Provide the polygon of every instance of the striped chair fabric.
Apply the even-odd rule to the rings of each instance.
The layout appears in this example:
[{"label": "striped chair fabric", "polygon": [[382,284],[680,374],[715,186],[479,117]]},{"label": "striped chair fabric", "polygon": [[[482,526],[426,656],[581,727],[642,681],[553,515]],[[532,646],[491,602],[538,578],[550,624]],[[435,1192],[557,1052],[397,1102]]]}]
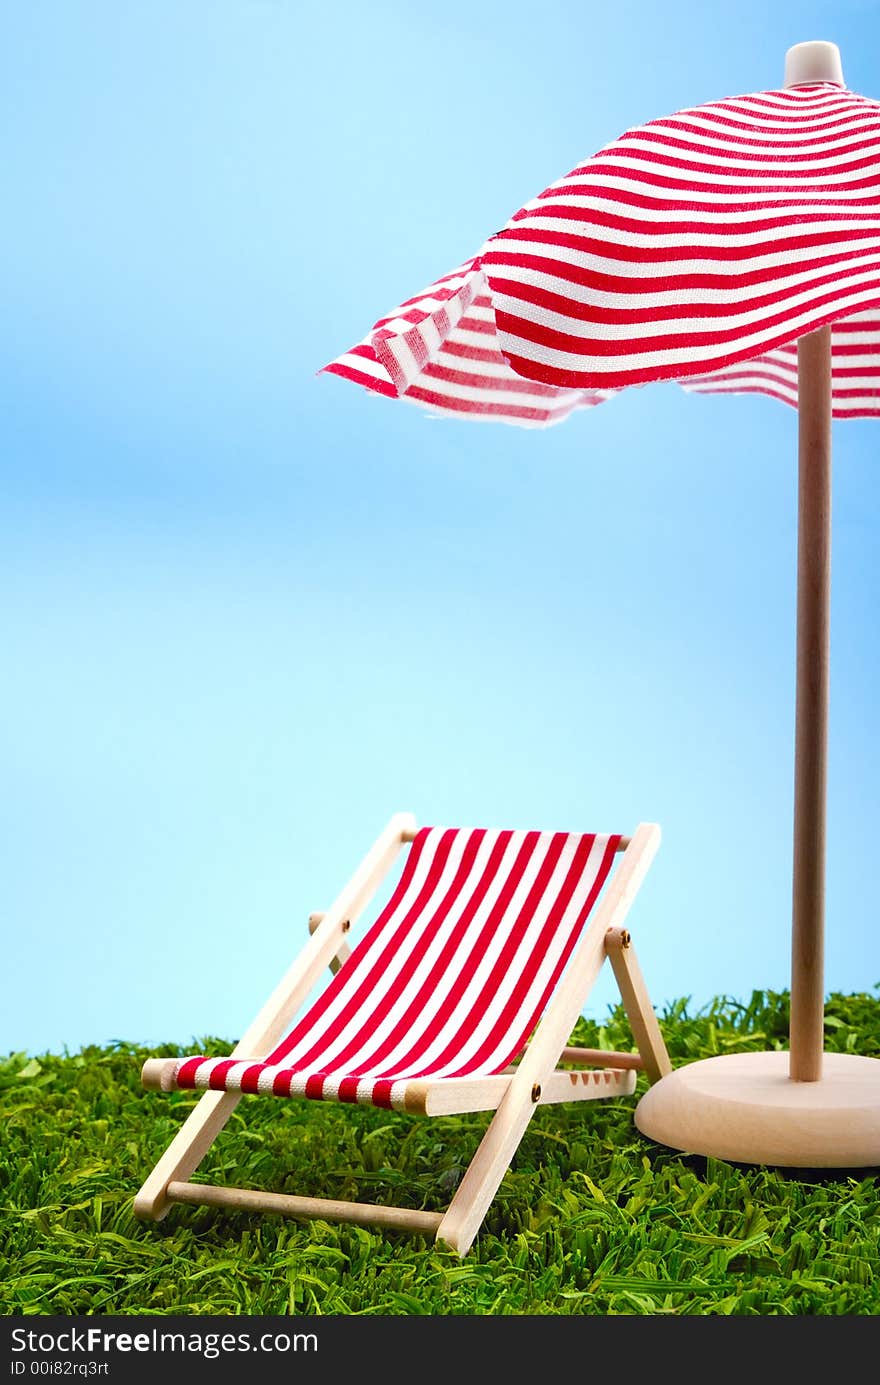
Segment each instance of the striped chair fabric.
[{"label": "striped chair fabric", "polygon": [[568,961],[613,864],[620,836],[555,832],[434,828],[418,831],[390,900],[319,996],[274,1051],[261,1061],[188,1056],[169,1069],[162,1086],[354,1102],[403,1110],[409,1083],[498,1074],[522,1053]]}]

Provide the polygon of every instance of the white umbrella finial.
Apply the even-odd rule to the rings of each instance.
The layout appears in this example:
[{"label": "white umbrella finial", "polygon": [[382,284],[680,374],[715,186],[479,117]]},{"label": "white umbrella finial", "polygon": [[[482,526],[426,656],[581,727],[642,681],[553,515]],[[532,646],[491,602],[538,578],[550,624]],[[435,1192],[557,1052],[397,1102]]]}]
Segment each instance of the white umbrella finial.
[{"label": "white umbrella finial", "polygon": [[832,82],[845,86],[840,51],[836,44],[826,41],[810,41],[800,43],[788,49],[785,56],[785,68],[784,87],[818,82]]}]

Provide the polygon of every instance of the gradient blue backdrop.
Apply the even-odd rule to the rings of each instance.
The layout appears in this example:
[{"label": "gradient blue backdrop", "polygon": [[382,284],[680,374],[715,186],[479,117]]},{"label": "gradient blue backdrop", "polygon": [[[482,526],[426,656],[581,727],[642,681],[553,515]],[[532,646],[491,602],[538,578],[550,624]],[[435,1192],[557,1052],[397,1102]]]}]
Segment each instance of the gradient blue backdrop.
[{"label": "gradient blue backdrop", "polygon": [[[316,372],[387,310],[475,251],[525,201],[628,126],[700,101],[781,84],[785,49],[807,38],[837,41],[850,87],[880,97],[879,7],[852,3],[495,3],[301,5],[280,0],[195,0],[188,4],[4,2],[0,27],[0,152],[5,204],[0,226],[0,619],[0,899],[6,968],[0,1049],[42,1052],[119,1039],[153,1043],[241,1033],[305,938],[307,913],[330,903],[392,812],[409,808],[421,822],[620,830],[657,820],[664,842],[630,920],[655,1005],[789,986],[796,531],[796,413],[773,400],[692,398],[671,385],[636,390],[543,433],[434,420]],[[880,763],[876,723],[880,424],[836,424],[826,990],[872,990],[880,978],[874,861]],[[606,975],[587,1009],[601,1016],[616,995]]]}]

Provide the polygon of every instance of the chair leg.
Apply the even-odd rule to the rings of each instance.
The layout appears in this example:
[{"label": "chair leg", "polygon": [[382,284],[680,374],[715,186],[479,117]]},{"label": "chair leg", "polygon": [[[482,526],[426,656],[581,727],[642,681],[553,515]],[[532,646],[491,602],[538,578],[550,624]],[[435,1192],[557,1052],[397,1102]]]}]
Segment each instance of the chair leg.
[{"label": "chair leg", "polygon": [[[541,1093],[541,1085],[554,1068],[609,952],[608,941],[630,939],[621,926],[659,843],[659,828],[642,823],[630,841],[621,864],[586,931],[524,1057],[481,1142],[438,1229],[437,1236],[463,1255],[469,1248],[521,1140]],[[641,998],[632,968],[624,969],[633,1014],[637,1015],[643,1039],[649,1034],[647,993]],[[647,1049],[654,1063],[660,1060],[656,1047]]]},{"label": "chair leg", "polygon": [[[255,1057],[270,1052],[323,969],[344,950],[344,933],[365,906],[405,842],[413,840],[416,822],[410,813],[395,813],[331,908],[310,928],[311,938],[230,1055],[234,1057]],[[185,1182],[201,1162],[242,1096],[240,1092],[206,1092],[185,1122],[140,1189],[133,1202],[136,1217],[159,1220],[169,1211],[168,1183]]]},{"label": "chair leg", "polygon": [[133,1209],[136,1216],[142,1219],[161,1220],[170,1209],[171,1202],[166,1192],[171,1181],[186,1181],[199,1165],[213,1142],[228,1120],[241,1097],[239,1092],[211,1092],[205,1092],[145,1181],[135,1198]]},{"label": "chair leg", "polygon": [[605,939],[605,949],[614,973],[633,1035],[647,1075],[652,1084],[671,1071],[672,1066],[668,1053],[628,931],[620,927],[609,929]]},{"label": "chair leg", "polygon": [[534,1093],[518,1088],[514,1079],[492,1119],[437,1229],[435,1239],[446,1243],[461,1256],[465,1255],[473,1241],[526,1129],[536,1105]]}]

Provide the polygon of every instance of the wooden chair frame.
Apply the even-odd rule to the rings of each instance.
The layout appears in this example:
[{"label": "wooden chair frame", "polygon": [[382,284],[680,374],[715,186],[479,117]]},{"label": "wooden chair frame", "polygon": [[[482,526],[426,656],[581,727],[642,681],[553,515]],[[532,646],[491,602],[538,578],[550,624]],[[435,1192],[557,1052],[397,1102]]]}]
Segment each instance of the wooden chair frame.
[{"label": "wooden chair frame", "polygon": [[[660,829],[654,824],[640,824],[631,838],[621,838],[622,859],[613,873],[532,1038],[519,1062],[502,1075],[417,1084],[406,1109],[429,1115],[479,1110],[496,1111],[445,1213],[214,1186],[188,1182],[241,1099],[241,1092],[205,1091],[133,1200],[135,1213],[141,1219],[161,1219],[175,1202],[219,1206],[405,1230],[431,1236],[463,1256],[469,1249],[538,1104],[633,1094],[637,1071],[643,1070],[653,1084],[672,1067],[624,921],[659,845]],[[327,912],[310,916],[310,939],[229,1056],[257,1060],[273,1051],[327,966],[336,971],[348,957],[346,934],[390,869],[402,846],[415,840],[416,824],[412,814],[395,814]],[[567,1041],[606,959],[611,963],[637,1048],[637,1054],[567,1047]],[[168,1060],[148,1059],[142,1072],[145,1087],[159,1088]],[[579,1070],[556,1069],[559,1062],[590,1065]]]}]

